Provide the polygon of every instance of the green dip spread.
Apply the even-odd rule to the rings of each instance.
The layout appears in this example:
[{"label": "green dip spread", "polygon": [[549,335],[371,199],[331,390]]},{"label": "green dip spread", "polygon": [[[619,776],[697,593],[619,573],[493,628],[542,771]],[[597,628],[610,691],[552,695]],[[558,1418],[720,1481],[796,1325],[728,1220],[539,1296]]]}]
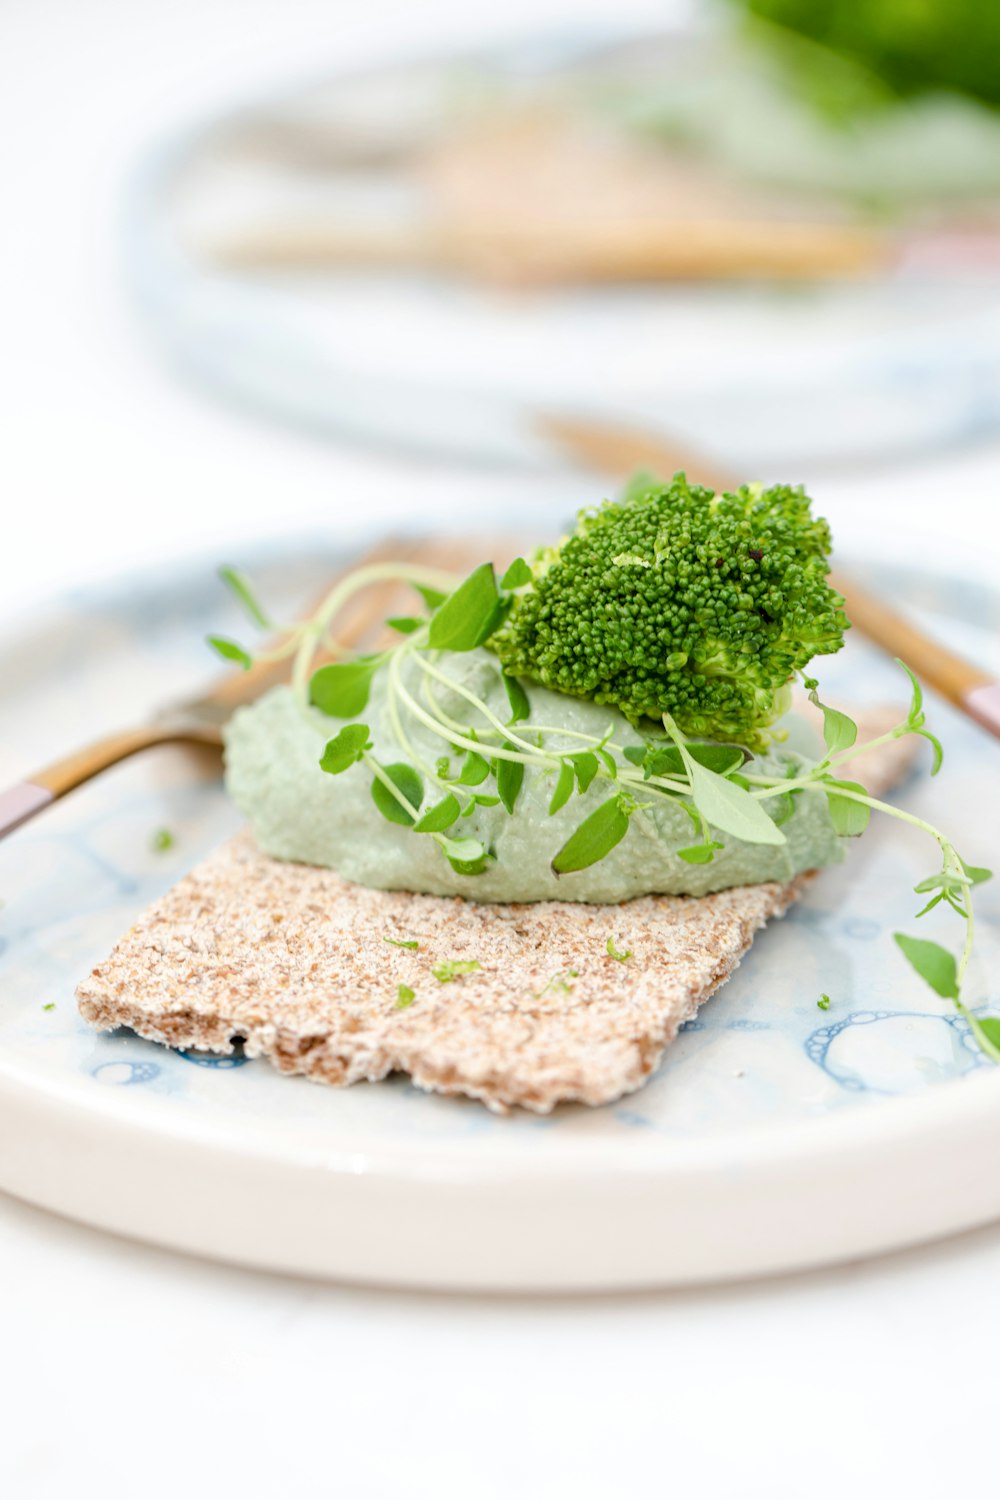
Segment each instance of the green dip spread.
[{"label": "green dip spread", "polygon": [[[319,757],[343,723],[300,705],[289,688],[279,688],[234,715],[226,731],[226,781],[233,800],[250,821],[259,847],[273,857],[335,868],[343,877],[367,886],[502,902],[561,900],[610,904],[648,893],[700,895],[734,886],[786,880],[805,870],[837,863],[844,855],[822,795],[796,797],[794,814],[782,826],[787,842],[780,846],[748,844],[728,836],[710,864],[688,864],[676,854],[699,837],[684,809],[670,799],[650,793],[650,806],[633,817],[626,837],[608,855],[584,871],[555,876],[551,858],[588,814],[608,798],[613,788],[601,777],[550,817],[548,811],[556,774],[529,765],[512,817],[502,806],[478,807],[451,830],[454,837],[478,837],[495,855],[480,876],[458,874],[432,838],[386,820],[371,799],[372,772],[360,762],[338,776],[320,770]],[[559,737],[560,730],[602,737],[610,730],[617,746],[638,745],[641,735],[616,711],[525,683],[531,703],[530,726],[546,729],[545,748],[573,751],[582,743]],[[408,715],[409,748],[401,747],[392,731],[380,672],[361,719],[370,726],[374,754],[383,764],[420,759],[433,769],[442,753],[442,740]],[[439,664],[453,680],[469,687],[503,721],[511,714],[495,656],[483,649],[441,657]],[[469,705],[452,689],[437,689],[438,708],[462,725],[469,724]],[[780,776],[795,757],[789,748],[774,748],[756,761],[763,773]],[[444,795],[425,775],[424,809]],[[455,751],[450,774],[457,775],[463,753]],[[800,743],[801,724],[788,743]]]}]

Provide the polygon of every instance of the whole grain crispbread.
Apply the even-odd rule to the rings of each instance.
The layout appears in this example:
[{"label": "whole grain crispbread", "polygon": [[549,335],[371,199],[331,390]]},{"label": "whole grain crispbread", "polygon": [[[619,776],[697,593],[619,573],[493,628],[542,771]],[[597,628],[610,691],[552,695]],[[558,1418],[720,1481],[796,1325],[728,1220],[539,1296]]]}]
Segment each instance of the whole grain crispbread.
[{"label": "whole grain crispbread", "polygon": [[[99,1029],[128,1026],[144,1037],[178,1047],[228,1053],[240,1037],[249,1055],[266,1057],[280,1070],[339,1086],[403,1070],[423,1089],[475,1097],[499,1112],[517,1104],[544,1114],[562,1100],[601,1105],[641,1086],[680,1027],[731,974],[768,918],[782,915],[809,880],[735,888],[702,898],[647,896],[613,906],[558,902],[503,906],[350,885],[330,870],[276,861],[259,852],[245,831],[209,857],[148,910],[77,990],[82,1015]],[[852,763],[852,772],[877,794],[897,779],[911,759],[915,740],[893,741]],[[871,711],[860,717],[864,737],[875,737],[897,719],[896,713]],[[475,960],[479,968],[446,982],[433,969],[451,960]],[[610,955],[607,944],[632,953],[625,963]],[[385,940],[418,941],[417,951]]]}]

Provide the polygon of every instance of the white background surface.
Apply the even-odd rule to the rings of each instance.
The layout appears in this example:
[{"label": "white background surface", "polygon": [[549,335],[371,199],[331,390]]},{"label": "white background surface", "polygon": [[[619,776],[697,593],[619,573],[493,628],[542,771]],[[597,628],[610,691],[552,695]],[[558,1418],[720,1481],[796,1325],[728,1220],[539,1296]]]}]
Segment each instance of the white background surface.
[{"label": "white background surface", "polygon": [[[866,1266],[751,1287],[620,1298],[496,1302],[383,1294],[298,1283],[212,1267],[123,1243],[0,1199],[0,1494],[21,1497],[238,1494],[252,1500],[300,1488],[343,1496],[660,1495],[810,1497],[984,1493],[996,1412],[1000,1229]],[[539,6],[515,0],[488,17],[448,0],[370,0],[362,9],[338,0],[181,0],[135,7],[109,0],[8,0],[0,20],[0,138],[4,143],[0,246],[0,616],[42,602],[61,586],[112,574],[133,563],[293,529],[348,528],[395,514],[456,515],[466,506],[498,511],[514,481],[328,448],[213,405],[171,381],[136,328],[121,284],[117,218],[123,181],[144,146],[166,130],[239,94],[331,64],[449,35],[501,35],[539,17]],[[999,549],[1000,445],[903,471],[808,476],[841,540],[936,556],[953,555],[994,576]],[[551,504],[553,515],[594,497],[589,481],[517,479],[517,503]],[[607,17],[610,5],[546,1],[545,15]],[[653,16],[664,7],[632,4],[630,14]]]}]

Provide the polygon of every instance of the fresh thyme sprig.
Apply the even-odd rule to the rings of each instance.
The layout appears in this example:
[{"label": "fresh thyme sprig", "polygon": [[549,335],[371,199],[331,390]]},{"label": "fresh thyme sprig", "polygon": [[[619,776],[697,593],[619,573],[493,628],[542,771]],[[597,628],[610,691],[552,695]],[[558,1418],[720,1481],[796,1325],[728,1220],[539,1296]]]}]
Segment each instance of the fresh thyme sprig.
[{"label": "fresh thyme sprig", "polygon": [[[669,713],[662,716],[663,733],[644,735],[637,744],[619,744],[611,726],[603,737],[532,723],[529,691],[497,665],[511,711],[504,718],[447,670],[447,657],[484,646],[508,616],[516,591],[532,581],[531,568],[519,557],[498,582],[492,565],[484,562],[462,582],[436,570],[382,564],[359,570],[334,587],[312,619],[289,629],[267,659],[293,656],[292,686],[302,710],[313,724],[319,715],[347,721],[328,742],[318,764],[335,776],[361,763],[371,775],[371,796],[383,818],[433,840],[457,874],[481,875],[495,855],[478,837],[462,836],[458,825],[479,807],[501,806],[513,817],[528,767],[554,776],[549,816],[602,781],[609,792],[553,854],[552,868],[557,877],[586,869],[607,856],[658,798],[668,798],[689,816],[697,838],[677,854],[691,864],[710,863],[728,835],[750,844],[779,846],[787,842],[781,826],[792,816],[797,797],[823,796],[835,831],[841,836],[860,836],[875,810],[920,829],[935,840],[942,867],[914,888],[928,899],[918,918],[945,903],[965,921],[965,938],[958,960],[936,942],[895,934],[901,952],[936,994],[954,1002],[987,1057],[1000,1064],[1000,1017],[978,1017],[961,998],[974,940],[973,888],[991,872],[966,864],[946,835],[923,819],[869,795],[864,786],[843,774],[858,755],[913,733],[928,739],[934,749],[933,775],[944,758],[940,743],[926,727],[920,683],[902,661],[911,685],[911,708],[899,725],[861,746],[851,717],[820,702],[816,679],[803,678],[805,689],[822,714],[825,754],[817,763],[793,756],[785,775],[766,775],[739,745],[699,742],[684,735]],[[391,620],[401,639],[381,652],[315,666],[339,611],[357,591],[384,580],[409,583],[421,597],[429,613]],[[368,725],[362,721],[375,677],[383,672],[387,711],[396,742],[408,759],[384,764],[376,757]],[[226,568],[221,574],[255,624],[273,628],[245,576]],[[432,763],[414,745],[409,728],[415,721],[440,741],[442,753]],[[252,655],[227,638],[208,638],[223,658],[252,666]],[[470,711],[463,723],[441,708],[436,692],[443,687]]]}]

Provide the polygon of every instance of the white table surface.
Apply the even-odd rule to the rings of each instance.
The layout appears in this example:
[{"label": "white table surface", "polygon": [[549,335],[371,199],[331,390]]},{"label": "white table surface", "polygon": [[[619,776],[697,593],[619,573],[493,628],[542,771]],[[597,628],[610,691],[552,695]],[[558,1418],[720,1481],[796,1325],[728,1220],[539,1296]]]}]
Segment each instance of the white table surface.
[{"label": "white table surface", "polygon": [[[229,1270],[116,1240],[0,1197],[0,1493],[15,1500],[73,1496],[280,1495],[294,1488],[353,1497],[665,1494],[783,1498],[980,1493],[992,1463],[1000,1286],[1000,1227],[870,1264],[761,1284],[684,1293],[563,1300],[446,1298],[345,1289]],[[362,9],[340,0],[177,0],[137,7],[111,1],[9,0],[0,48],[0,134],[6,154],[0,240],[0,518],[0,618],[40,605],[61,587],[174,554],[292,530],[339,530],[413,513],[447,519],[469,503],[497,513],[515,485],[518,504],[550,505],[554,514],[594,498],[592,481],[471,474],[325,446],[214,405],[171,380],[135,325],[120,280],[116,218],[123,178],[145,143],[178,122],[241,92],[313,69],[317,60],[368,56],[420,37],[487,34],[487,22],[451,0],[370,0]],[[843,543],[900,549],[995,574],[1000,546],[1000,444],[905,470],[808,476]],[[498,36],[540,13],[528,0],[511,0],[488,26]],[[610,5],[549,0],[544,13],[561,18],[614,14]],[[638,17],[663,7],[632,4]]]}]

